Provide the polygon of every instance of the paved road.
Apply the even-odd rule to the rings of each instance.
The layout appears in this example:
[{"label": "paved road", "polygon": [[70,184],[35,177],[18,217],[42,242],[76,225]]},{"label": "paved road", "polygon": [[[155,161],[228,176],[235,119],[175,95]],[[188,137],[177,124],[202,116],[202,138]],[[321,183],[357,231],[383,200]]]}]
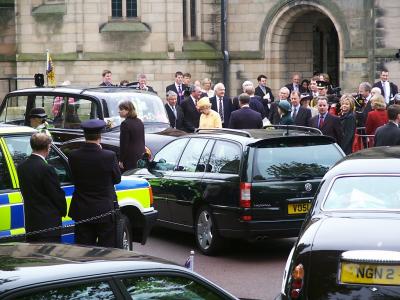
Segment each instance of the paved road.
[{"label": "paved road", "polygon": [[195,257],[194,270],[222,287],[238,297],[248,299],[272,299],[278,294],[280,290],[283,271],[287,256],[296,239],[278,239],[254,243],[238,242],[234,242],[229,244],[223,255],[216,257],[205,256],[196,250],[195,242],[193,236],[189,234],[160,228],[155,228],[147,242],[144,246],[135,243],[133,248],[137,251],[170,260],[177,263],[183,265],[189,255],[190,250],[195,250]]}]

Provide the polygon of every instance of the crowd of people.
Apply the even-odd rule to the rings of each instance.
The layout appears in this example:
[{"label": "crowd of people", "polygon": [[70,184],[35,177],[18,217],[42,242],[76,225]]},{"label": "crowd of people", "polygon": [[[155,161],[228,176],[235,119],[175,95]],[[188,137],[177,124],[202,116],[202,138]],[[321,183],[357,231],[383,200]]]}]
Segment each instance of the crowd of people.
[{"label": "crowd of people", "polygon": [[[209,78],[192,81],[190,73],[176,72],[174,82],[166,87],[166,107],[171,127],[193,133],[196,129],[219,128],[246,129],[261,128],[266,125],[294,125],[318,128],[323,134],[333,137],[347,155],[361,148],[384,145],[393,145],[397,144],[400,128],[398,131],[397,111],[399,111],[400,97],[397,85],[389,81],[389,72],[381,69],[380,80],[372,84],[365,82],[360,82],[357,93],[347,93],[340,96],[340,89],[332,87],[328,74],[316,74],[311,78],[302,80],[299,73],[293,73],[291,81],[280,89],[278,94],[275,98],[272,91],[267,85],[267,76],[259,74],[257,87],[250,81],[244,81],[242,85],[242,94],[234,97],[227,96],[224,84],[220,82],[213,85]],[[155,92],[153,88],[147,84],[147,80],[145,74],[139,74],[136,82],[129,83],[125,81],[120,84],[136,87],[137,89]],[[110,71],[106,69],[103,73],[103,81],[101,85],[107,86],[112,84]],[[390,129],[393,138],[387,139],[381,133]]]}]

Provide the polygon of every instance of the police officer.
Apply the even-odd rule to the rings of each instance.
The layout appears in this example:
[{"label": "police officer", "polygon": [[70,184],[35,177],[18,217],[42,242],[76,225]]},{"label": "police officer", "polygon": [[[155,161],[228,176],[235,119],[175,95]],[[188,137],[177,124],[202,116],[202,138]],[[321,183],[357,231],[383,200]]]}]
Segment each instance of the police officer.
[{"label": "police officer", "polygon": [[47,115],[44,109],[40,107],[36,107],[38,108],[32,108],[29,114],[30,124],[31,127],[51,137],[51,135],[48,129],[48,124],[46,121]]},{"label": "police officer", "polygon": [[[43,133],[34,133],[30,140],[32,153],[28,158],[18,165],[17,169],[21,192],[24,200],[25,220],[26,233],[61,226],[62,219],[67,213],[67,208],[64,191],[62,190],[56,173],[54,167],[46,163],[46,158],[50,150],[51,138]],[[26,240],[30,242],[60,242],[61,230],[53,230],[51,231],[27,236]]]},{"label": "police officer", "polygon": [[[101,120],[90,120],[80,124],[84,131],[85,143],[78,149],[70,152],[69,157],[69,162],[75,187],[70,207],[69,216],[76,222],[107,213],[113,210],[117,202],[117,198],[114,185],[121,181],[121,175],[116,155],[114,152],[102,149],[100,144],[101,138],[101,132],[107,124]],[[110,214],[101,218],[80,224],[75,226],[75,242],[79,244],[94,245],[108,247],[116,247],[115,228],[115,220],[114,215]]]}]

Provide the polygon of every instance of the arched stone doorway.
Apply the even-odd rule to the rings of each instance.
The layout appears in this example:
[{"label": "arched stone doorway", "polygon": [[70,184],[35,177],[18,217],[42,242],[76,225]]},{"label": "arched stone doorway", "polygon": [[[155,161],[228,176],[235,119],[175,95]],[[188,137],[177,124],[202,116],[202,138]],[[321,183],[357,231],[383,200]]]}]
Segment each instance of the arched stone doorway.
[{"label": "arched stone doorway", "polygon": [[265,35],[264,45],[266,62],[271,86],[275,91],[285,84],[290,82],[292,72],[299,72],[303,78],[310,79],[314,72],[320,72],[327,73],[331,76],[331,80],[334,85],[340,85],[341,81],[341,76],[340,72],[343,65],[343,50],[348,42],[346,39],[346,29],[341,26],[342,23],[336,20],[330,10],[325,7],[320,6],[310,1],[293,1],[291,4],[287,4],[273,11],[266,19],[264,23]]}]

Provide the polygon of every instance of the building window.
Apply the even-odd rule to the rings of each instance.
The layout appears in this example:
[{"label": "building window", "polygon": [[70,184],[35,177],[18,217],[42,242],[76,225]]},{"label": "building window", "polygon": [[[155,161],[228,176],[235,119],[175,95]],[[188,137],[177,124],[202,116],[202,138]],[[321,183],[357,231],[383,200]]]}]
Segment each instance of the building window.
[{"label": "building window", "polygon": [[200,36],[199,27],[200,29],[200,23],[199,25],[200,19],[200,1],[192,0],[183,0],[182,5],[183,3],[183,33],[185,38],[190,39],[195,39]]},{"label": "building window", "polygon": [[126,18],[124,17],[130,18],[137,17],[137,10],[138,12],[137,5],[137,0],[111,0],[112,13],[112,17],[115,18]]}]

